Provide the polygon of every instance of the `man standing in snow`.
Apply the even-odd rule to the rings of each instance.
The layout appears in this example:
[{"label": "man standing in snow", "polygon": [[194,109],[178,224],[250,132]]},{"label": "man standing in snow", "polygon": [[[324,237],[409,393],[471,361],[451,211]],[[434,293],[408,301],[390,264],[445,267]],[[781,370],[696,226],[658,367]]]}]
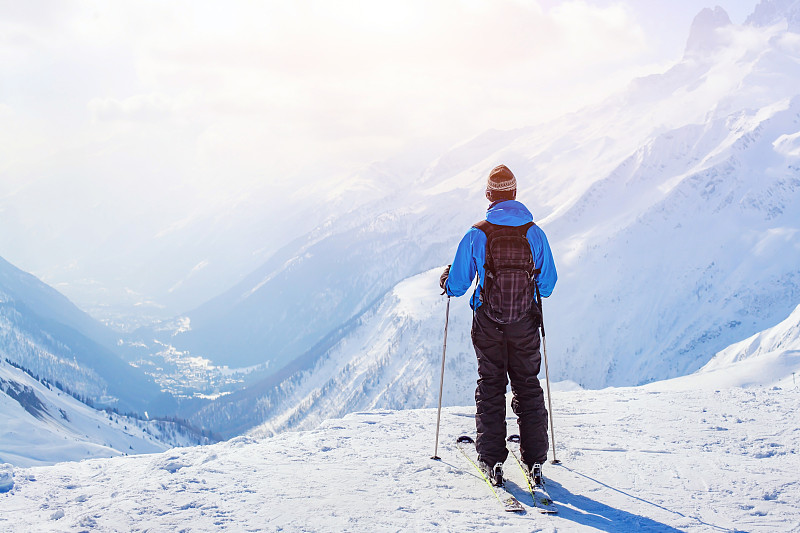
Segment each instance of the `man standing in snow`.
[{"label": "man standing in snow", "polygon": [[480,465],[494,484],[502,484],[502,464],[509,454],[506,445],[506,388],[510,378],[513,396],[512,408],[518,419],[522,460],[533,475],[534,464],[538,467],[546,461],[548,449],[547,418],[543,392],[538,377],[541,360],[539,327],[541,323],[541,312],[535,300],[536,285],[542,297],[550,296],[558,277],[548,242],[544,233],[533,221],[532,214],[523,204],[515,200],[517,185],[515,175],[504,165],[499,165],[489,173],[485,197],[491,202],[485,220],[471,227],[459,244],[453,263],[446,268],[440,279],[440,285],[449,296],[460,296],[466,293],[477,273],[478,283],[470,301],[474,314],[471,335],[478,362],[478,385],[475,393],[477,438],[476,445]]}]

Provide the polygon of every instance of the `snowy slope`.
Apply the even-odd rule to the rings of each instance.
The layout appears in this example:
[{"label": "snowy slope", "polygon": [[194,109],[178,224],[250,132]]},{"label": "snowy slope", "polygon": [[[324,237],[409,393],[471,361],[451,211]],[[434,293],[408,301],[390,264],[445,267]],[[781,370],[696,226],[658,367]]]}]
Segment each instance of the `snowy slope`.
[{"label": "snowy slope", "polygon": [[668,71],[634,81],[627,91],[602,104],[542,126],[507,132],[489,132],[448,152],[429,166],[413,187],[338,216],[286,248],[235,288],[190,314],[192,330],[174,337],[174,343],[222,364],[240,366],[269,361],[275,371],[291,363],[354,317],[358,317],[402,280],[449,262],[464,231],[484,213],[483,187],[488,169],[502,161],[518,175],[520,199],[529,206],[551,242],[561,277],[548,311],[550,341],[560,354],[551,368],[556,379],[571,379],[587,387],[635,384],[687,374],[701,368],[718,350],[778,323],[800,302],[800,216],[800,37],[782,25],[719,26],[727,20],[720,15],[697,27],[714,35],[701,43]]},{"label": "snowy slope", "polygon": [[19,269],[0,256],[0,290],[2,290],[4,302],[14,301],[23,303],[31,312],[45,320],[49,320],[63,324],[107,347],[115,345],[117,338],[113,332],[81,311],[63,295],[53,288],[32,275]]},{"label": "snowy slope", "polygon": [[734,344],[718,353],[706,365],[692,376],[698,381],[715,382],[719,386],[746,386],[754,384],[794,388],[800,373],[800,305],[787,319],[772,328],[759,333],[743,341]]},{"label": "snowy slope", "polygon": [[60,382],[67,390],[101,405],[112,405],[123,411],[142,411],[159,398],[160,388],[141,371],[128,365],[116,351],[113,332],[81,311],[65,297],[33,276],[22,271],[0,258],[0,359],[7,359],[36,375],[53,383]]},{"label": "snowy slope", "polygon": [[[354,411],[373,409],[397,409],[426,407],[437,404],[447,299],[438,296],[430,289],[438,284],[439,268],[403,281],[350,325],[340,339],[321,352],[310,351],[307,364],[293,371],[280,374],[213,402],[190,418],[193,423],[230,437],[259,425],[256,434],[269,435],[289,429],[311,429],[327,418],[337,418]],[[469,308],[455,299],[451,302],[444,396],[444,405],[461,405],[470,401],[474,393],[477,370],[469,333],[472,315]]]},{"label": "snowy slope", "polygon": [[239,437],[217,445],[172,450],[161,454],[67,463],[41,468],[5,468],[12,487],[0,496],[0,531],[143,530],[243,531],[648,531],[669,532],[746,531],[753,532],[800,531],[800,490],[795,473],[800,469],[796,413],[800,405],[799,390],[693,388],[679,391],[653,386],[554,393],[555,418],[560,466],[545,465],[549,487],[561,510],[557,516],[543,516],[532,510],[519,470],[508,465],[509,486],[529,510],[523,516],[505,513],[452,445],[457,435],[474,432],[473,407],[449,407],[443,412],[439,463],[432,460],[436,410],[357,412],[307,432],[289,432],[270,438]]},{"label": "snowy slope", "polygon": [[9,463],[19,466],[42,465],[93,458],[164,451],[173,446],[184,446],[209,442],[201,436],[172,422],[147,421],[94,410],[53,386],[46,386],[22,371],[0,360],[0,463]]}]

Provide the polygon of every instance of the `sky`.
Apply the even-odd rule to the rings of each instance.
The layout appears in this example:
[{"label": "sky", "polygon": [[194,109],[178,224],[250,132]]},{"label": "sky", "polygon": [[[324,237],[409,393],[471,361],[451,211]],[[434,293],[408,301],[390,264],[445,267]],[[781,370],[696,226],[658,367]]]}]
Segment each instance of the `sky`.
[{"label": "sky", "polygon": [[[0,176],[6,183],[30,180],[49,173],[92,175],[95,179],[152,184],[187,182],[213,196],[226,186],[346,173],[370,161],[385,159],[427,144],[446,147],[489,129],[505,129],[529,125],[595,101],[634,76],[678,59],[693,15],[701,8],[696,2],[641,2],[500,0],[382,1],[170,1],[104,2],[65,0],[18,2],[0,1],[0,59],[2,63]],[[756,2],[721,2],[736,22],[741,22]]]},{"label": "sky", "polygon": [[[663,71],[681,57],[692,20],[704,5],[694,1],[532,0],[337,0],[225,1],[153,0],[102,2],[87,0],[0,0],[0,228],[0,256],[53,283],[74,263],[91,238],[99,242],[116,237],[102,229],[120,226],[137,242],[204,211],[210,212],[238,197],[262,195],[264,209],[280,211],[279,201],[290,192],[310,187],[336,189],[369,163],[397,158],[418,171],[448,148],[489,130],[530,126],[601,100],[637,76]],[[757,0],[716,0],[737,24],[743,22]],[[54,246],[37,246],[43,236],[59,234]]]}]

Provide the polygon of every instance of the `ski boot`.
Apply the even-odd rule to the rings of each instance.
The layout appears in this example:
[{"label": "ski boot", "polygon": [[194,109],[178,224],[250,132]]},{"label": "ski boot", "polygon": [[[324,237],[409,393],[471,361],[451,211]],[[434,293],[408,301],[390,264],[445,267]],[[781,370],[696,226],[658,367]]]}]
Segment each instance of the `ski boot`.
[{"label": "ski boot", "polygon": [[502,463],[497,462],[493,468],[486,463],[480,460],[479,464],[480,468],[489,480],[493,486],[504,486]]},{"label": "ski boot", "polygon": [[542,465],[539,463],[534,463],[530,469],[530,479],[533,487],[543,487],[544,485],[542,473]]}]

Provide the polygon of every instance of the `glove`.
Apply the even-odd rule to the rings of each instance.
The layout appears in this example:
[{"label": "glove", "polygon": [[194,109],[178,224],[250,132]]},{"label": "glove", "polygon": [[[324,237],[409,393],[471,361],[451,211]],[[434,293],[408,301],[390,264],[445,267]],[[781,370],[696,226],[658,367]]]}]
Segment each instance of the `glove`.
[{"label": "glove", "polygon": [[449,276],[451,265],[448,265],[444,270],[441,276],[440,277],[440,288],[442,288],[444,292],[441,294],[446,294],[446,288],[445,288],[447,280]]}]

